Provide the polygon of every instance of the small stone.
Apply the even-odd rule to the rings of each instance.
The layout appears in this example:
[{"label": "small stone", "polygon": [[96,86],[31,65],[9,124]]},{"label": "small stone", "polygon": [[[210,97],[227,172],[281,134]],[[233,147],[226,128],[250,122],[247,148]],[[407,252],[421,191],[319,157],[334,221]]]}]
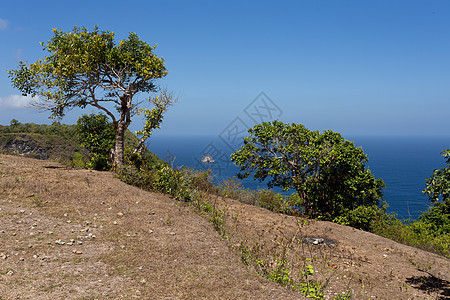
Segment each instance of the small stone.
[{"label": "small stone", "polygon": [[19,258],[20,261],[24,261],[25,259],[22,257]]},{"label": "small stone", "polygon": [[148,231],[149,233],[153,233],[153,230],[149,229]]},{"label": "small stone", "polygon": [[71,221],[69,220],[65,221],[68,223],[71,223]]},{"label": "small stone", "polygon": [[9,270],[7,273],[7,275],[11,276],[15,273],[11,270]]},{"label": "small stone", "polygon": [[25,210],[20,210],[20,213],[25,213]]},{"label": "small stone", "polygon": [[64,217],[67,217],[69,215],[66,213],[65,212]]},{"label": "small stone", "polygon": [[177,233],[173,232],[170,232],[170,235],[175,235]]},{"label": "small stone", "polygon": [[28,248],[32,248],[33,246],[31,243],[29,246],[28,244]]},{"label": "small stone", "polygon": [[116,225],[119,223],[116,221],[114,221],[113,224]]},{"label": "small stone", "polygon": [[120,245],[121,250],[122,249],[125,249],[125,245]]},{"label": "small stone", "polygon": [[82,241],[78,241],[78,245],[82,245],[84,243]]},{"label": "small stone", "polygon": [[82,254],[82,252],[78,250],[74,249],[72,252],[75,254]]},{"label": "small stone", "polygon": [[121,212],[117,213],[118,216],[122,216],[125,215]]},{"label": "small stone", "polygon": [[138,269],[142,271],[144,268],[143,266],[140,266]]},{"label": "small stone", "polygon": [[146,285],[146,280],[144,279],[143,279],[139,282],[144,285],[145,283]]}]

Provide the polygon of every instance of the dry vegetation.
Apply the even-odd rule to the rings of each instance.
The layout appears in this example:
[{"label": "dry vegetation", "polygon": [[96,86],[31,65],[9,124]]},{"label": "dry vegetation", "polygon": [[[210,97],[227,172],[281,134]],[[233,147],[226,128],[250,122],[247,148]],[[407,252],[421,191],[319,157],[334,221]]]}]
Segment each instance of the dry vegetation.
[{"label": "dry vegetation", "polygon": [[[104,299],[109,298],[176,299],[302,299],[300,285],[312,279],[323,287],[325,298],[332,299],[342,292],[350,291],[355,299],[450,299],[450,261],[440,256],[397,243],[370,233],[327,222],[311,221],[275,213],[229,199],[212,196],[210,202],[220,214],[216,216],[223,226],[226,238],[222,238],[208,219],[211,215],[162,194],[146,192],[125,184],[107,172],[71,169],[57,163],[14,156],[0,155],[0,299]],[[314,275],[308,274],[309,266],[313,267]]]}]

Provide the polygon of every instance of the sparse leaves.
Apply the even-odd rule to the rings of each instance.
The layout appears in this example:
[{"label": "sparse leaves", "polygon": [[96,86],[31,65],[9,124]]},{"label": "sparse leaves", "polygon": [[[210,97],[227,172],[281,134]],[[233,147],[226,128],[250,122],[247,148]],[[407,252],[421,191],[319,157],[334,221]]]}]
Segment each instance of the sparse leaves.
[{"label": "sparse leaves", "polygon": [[446,202],[449,207],[450,205],[450,148],[441,153],[446,160],[446,166],[441,169],[436,169],[430,177],[426,179],[426,187],[423,192],[423,193],[427,195],[433,204],[434,203],[440,201]]}]

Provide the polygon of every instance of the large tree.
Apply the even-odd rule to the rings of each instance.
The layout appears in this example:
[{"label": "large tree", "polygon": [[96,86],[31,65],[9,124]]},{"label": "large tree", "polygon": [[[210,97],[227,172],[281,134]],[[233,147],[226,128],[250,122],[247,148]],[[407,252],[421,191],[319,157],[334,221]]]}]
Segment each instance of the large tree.
[{"label": "large tree", "polygon": [[347,209],[353,209],[360,205],[380,205],[384,184],[381,179],[375,179],[372,173],[364,166],[368,158],[361,148],[355,147],[353,143],[345,139],[338,133],[328,130],[321,133],[317,131],[311,131],[301,124],[285,124],[276,120],[272,122],[264,122],[248,130],[250,136],[244,138],[244,145],[232,154],[232,161],[241,167],[241,172],[237,177],[244,178],[249,176],[253,173],[254,178],[262,181],[267,180],[269,187],[279,186],[286,190],[293,189],[297,191],[305,214],[311,217],[322,216],[327,219],[332,219]]},{"label": "large tree", "polygon": [[37,96],[41,100],[34,105],[50,110],[53,118],[62,118],[66,110],[75,107],[84,108],[89,105],[101,110],[111,118],[115,131],[115,142],[111,152],[115,166],[122,166],[124,155],[124,134],[130,124],[132,116],[137,113],[138,103],[135,96],[139,93],[156,93],[161,92],[156,83],[157,79],[164,77],[167,73],[163,58],[158,56],[153,52],[156,47],[143,42],[135,33],[130,33],[127,39],[115,43],[113,31],[99,31],[97,26],[91,32],[84,28],[75,27],[71,32],[54,29],[52,39],[46,43],[41,43],[43,50],[50,54],[32,64],[21,61],[17,70],[8,70],[13,86],[21,91],[23,95]]}]

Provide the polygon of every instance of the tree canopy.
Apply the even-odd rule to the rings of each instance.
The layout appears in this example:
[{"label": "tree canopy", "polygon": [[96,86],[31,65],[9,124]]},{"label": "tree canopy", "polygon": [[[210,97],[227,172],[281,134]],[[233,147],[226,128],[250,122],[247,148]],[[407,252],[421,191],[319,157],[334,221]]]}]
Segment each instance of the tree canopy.
[{"label": "tree canopy", "polygon": [[115,42],[115,33],[108,31],[100,31],[96,26],[92,32],[83,27],[75,27],[72,31],[66,32],[53,28],[54,37],[46,43],[41,43],[43,50],[50,54],[32,64],[21,61],[17,70],[8,71],[13,85],[25,95],[37,96],[43,101],[35,103],[36,106],[50,110],[53,118],[62,118],[66,110],[75,107],[84,108],[89,105],[102,111],[111,118],[115,131],[115,142],[112,151],[115,164],[120,167],[123,163],[123,141],[124,133],[131,121],[132,116],[137,113],[138,104],[134,96],[139,93],[157,93],[161,91],[155,81],[165,76],[167,72],[163,58],[157,56],[154,52],[156,45],[152,46],[143,41],[134,33],[130,33],[127,39]]},{"label": "tree canopy", "polygon": [[262,181],[267,180],[269,188],[277,186],[287,190],[292,189],[296,190],[301,200],[301,205],[305,214],[311,217],[321,216],[327,219],[331,219],[347,209],[353,209],[360,205],[380,205],[384,184],[381,179],[376,179],[365,164],[368,160],[367,156],[361,148],[355,147],[353,143],[345,139],[338,133],[328,130],[321,133],[317,131],[311,131],[301,124],[285,124],[277,120],[272,122],[264,122],[248,130],[249,136],[244,138],[244,145],[233,153],[231,157],[233,162],[241,168],[238,177],[245,178],[253,174],[254,178]]}]

